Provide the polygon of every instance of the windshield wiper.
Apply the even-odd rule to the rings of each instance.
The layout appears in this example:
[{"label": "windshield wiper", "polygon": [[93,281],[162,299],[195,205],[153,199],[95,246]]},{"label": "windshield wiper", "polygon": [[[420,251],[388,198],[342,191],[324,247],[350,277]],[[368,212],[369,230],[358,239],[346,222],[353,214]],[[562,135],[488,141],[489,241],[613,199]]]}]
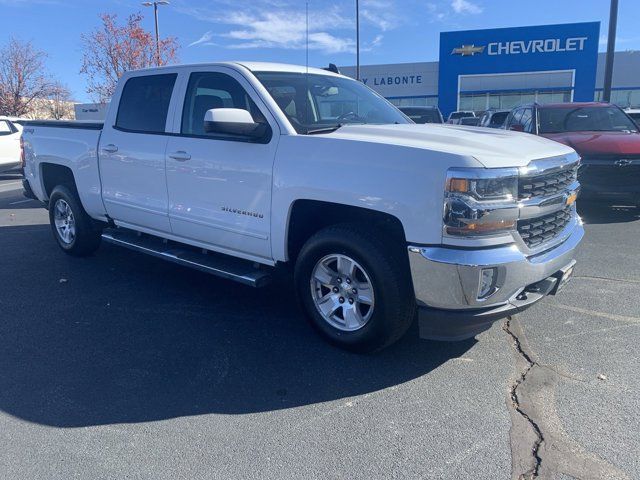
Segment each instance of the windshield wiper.
[{"label": "windshield wiper", "polygon": [[337,124],[337,125],[315,129],[308,130],[307,129],[306,134],[315,134],[326,133],[330,133],[337,130],[338,129],[344,125],[342,124]]}]

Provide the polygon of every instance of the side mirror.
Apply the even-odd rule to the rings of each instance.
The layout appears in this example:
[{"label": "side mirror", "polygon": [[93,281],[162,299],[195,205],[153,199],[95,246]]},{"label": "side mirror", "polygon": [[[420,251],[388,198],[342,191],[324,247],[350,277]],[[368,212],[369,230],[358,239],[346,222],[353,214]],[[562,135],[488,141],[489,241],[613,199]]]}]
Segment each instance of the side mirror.
[{"label": "side mirror", "polygon": [[255,122],[250,114],[247,110],[234,108],[219,108],[206,111],[204,121],[204,132],[210,134],[215,134],[230,135],[268,142],[271,136],[271,130],[268,124]]},{"label": "side mirror", "polygon": [[509,130],[520,132],[524,132],[524,126],[520,124],[514,124],[509,127]]}]

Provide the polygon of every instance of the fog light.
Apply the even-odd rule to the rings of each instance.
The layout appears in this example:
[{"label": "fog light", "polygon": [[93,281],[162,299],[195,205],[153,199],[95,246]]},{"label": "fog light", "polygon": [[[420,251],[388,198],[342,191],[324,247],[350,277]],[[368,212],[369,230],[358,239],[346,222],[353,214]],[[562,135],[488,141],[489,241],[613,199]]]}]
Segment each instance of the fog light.
[{"label": "fog light", "polygon": [[495,292],[496,281],[497,277],[497,268],[486,268],[481,270],[479,286],[478,291],[478,299],[483,299],[489,296]]}]

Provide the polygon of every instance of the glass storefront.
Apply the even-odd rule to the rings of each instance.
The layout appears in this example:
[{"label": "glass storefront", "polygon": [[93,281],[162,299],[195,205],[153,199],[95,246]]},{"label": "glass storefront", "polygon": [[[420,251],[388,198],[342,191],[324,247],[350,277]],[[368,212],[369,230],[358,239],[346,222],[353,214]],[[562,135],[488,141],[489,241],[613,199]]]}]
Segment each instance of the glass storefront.
[{"label": "glass storefront", "polygon": [[541,103],[571,102],[571,91],[567,90],[560,90],[558,91],[533,91],[511,92],[493,92],[466,94],[462,93],[459,98],[459,110],[463,110],[482,111],[490,108],[503,109],[510,109],[516,106],[523,104],[536,102]]},{"label": "glass storefront", "polygon": [[[537,102],[542,104],[547,103],[571,102],[571,90],[558,90],[554,91],[492,92],[467,94],[461,93],[459,100],[460,110],[484,111],[490,108],[501,109],[510,109],[522,104]],[[612,102],[624,108],[629,107],[640,108],[640,88],[635,89],[620,89],[612,90]],[[438,106],[438,96],[416,96],[414,97],[388,97],[389,102],[397,106]],[[595,92],[594,101],[602,101],[602,90],[600,89]]]},{"label": "glass storefront", "polygon": [[[633,107],[637,108],[640,107],[640,88],[635,89],[615,89],[611,91],[611,102],[623,108],[629,107]],[[596,101],[602,101],[603,90],[599,89],[595,91],[594,100]]]},{"label": "glass storefront", "polygon": [[388,97],[387,99],[393,104],[397,106],[438,106],[438,96],[417,96],[415,97]]}]

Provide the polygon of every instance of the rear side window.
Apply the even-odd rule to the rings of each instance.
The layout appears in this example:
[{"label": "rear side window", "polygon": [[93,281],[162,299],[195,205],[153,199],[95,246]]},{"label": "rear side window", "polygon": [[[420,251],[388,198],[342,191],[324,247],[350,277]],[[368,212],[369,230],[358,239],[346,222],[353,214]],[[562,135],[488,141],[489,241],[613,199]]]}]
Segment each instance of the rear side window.
[{"label": "rear side window", "polygon": [[124,86],[119,105],[116,122],[116,127],[124,130],[145,133],[164,133],[170,101],[177,74],[163,74],[137,77],[129,79]]}]

